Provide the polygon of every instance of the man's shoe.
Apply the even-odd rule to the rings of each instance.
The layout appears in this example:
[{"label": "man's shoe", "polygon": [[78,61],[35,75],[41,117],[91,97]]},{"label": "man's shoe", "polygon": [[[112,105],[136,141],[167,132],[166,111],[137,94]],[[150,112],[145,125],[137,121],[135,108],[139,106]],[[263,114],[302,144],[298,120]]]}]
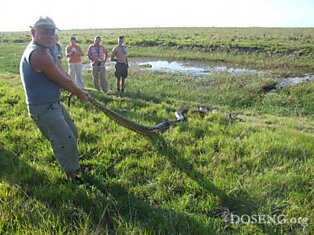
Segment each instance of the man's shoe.
[{"label": "man's shoe", "polygon": [[80,176],[75,176],[75,179],[74,177],[73,182],[77,185],[81,185],[85,184],[85,183],[82,178],[78,177]]}]

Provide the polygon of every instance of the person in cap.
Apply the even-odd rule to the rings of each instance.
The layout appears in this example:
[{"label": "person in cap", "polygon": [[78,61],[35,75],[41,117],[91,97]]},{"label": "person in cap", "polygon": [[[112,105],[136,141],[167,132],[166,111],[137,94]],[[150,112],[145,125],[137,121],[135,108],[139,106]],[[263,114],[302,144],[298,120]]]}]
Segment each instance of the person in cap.
[{"label": "person in cap", "polygon": [[26,96],[26,101],[29,114],[41,132],[50,142],[56,159],[65,173],[66,173],[67,179],[71,179],[75,182],[83,183],[78,174],[80,168],[77,144],[77,130],[72,119],[66,109],[60,102],[60,98],[61,88],[66,90],[76,95],[78,99],[85,101],[89,100],[89,95],[85,91],[81,89],[72,81],[67,73],[63,71],[51,48],[54,44],[55,31],[57,28],[52,19],[48,17],[40,17],[31,28],[32,40],[26,48],[22,56],[20,63],[20,74]]},{"label": "person in cap", "polygon": [[105,65],[108,55],[108,51],[105,47],[100,44],[101,40],[102,39],[98,36],[97,35],[94,39],[94,44],[91,44],[88,49],[87,55],[91,62],[92,68],[92,73],[94,86],[99,92],[100,90],[107,94],[108,90],[108,85],[106,79],[106,70]]},{"label": "person in cap", "polygon": [[55,33],[54,42],[55,43],[52,48],[52,49],[54,52],[54,53],[58,60],[60,60],[60,63],[63,56],[62,55],[62,50],[60,44],[58,43],[59,41],[59,36],[56,34]]},{"label": "person in cap", "polygon": [[117,84],[117,90],[119,93],[120,89],[123,93],[124,89],[125,78],[127,78],[128,74],[128,68],[129,68],[128,64],[127,51],[126,46],[124,43],[124,36],[119,36],[118,39],[118,45],[112,49],[111,61],[116,61],[115,70],[116,68],[115,74],[117,81],[116,86]]},{"label": "person in cap", "polygon": [[84,84],[82,78],[82,57],[83,55],[81,47],[75,43],[77,42],[76,37],[72,36],[71,36],[70,40],[70,44],[66,47],[66,54],[68,62],[68,70],[71,77],[74,82],[82,89],[84,88]]}]

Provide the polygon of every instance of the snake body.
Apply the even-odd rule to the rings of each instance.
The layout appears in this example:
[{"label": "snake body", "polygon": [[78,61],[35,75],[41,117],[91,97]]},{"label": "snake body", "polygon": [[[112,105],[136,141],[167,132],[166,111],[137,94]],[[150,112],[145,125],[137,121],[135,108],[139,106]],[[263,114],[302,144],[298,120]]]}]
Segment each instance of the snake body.
[{"label": "snake body", "polygon": [[[147,126],[133,121],[129,119],[110,109],[96,100],[90,96],[89,101],[95,108],[102,111],[105,115],[118,124],[122,126],[139,134],[146,135],[151,135],[155,134],[160,133],[166,130],[173,124],[185,120],[184,114],[188,112],[190,108],[186,107],[175,112],[176,120],[167,120],[158,124],[154,126]],[[214,110],[216,108],[212,108],[204,106],[199,106],[199,113],[203,118],[206,113]],[[242,122],[242,119],[238,118],[235,114],[225,113],[229,119],[238,119]],[[72,95],[71,93],[68,97],[68,105],[70,108],[70,102]]]},{"label": "snake body", "polygon": [[[167,120],[158,124],[154,126],[147,126],[133,121],[129,119],[110,109],[96,100],[92,97],[89,97],[89,102],[97,109],[102,111],[105,115],[118,124],[122,126],[139,134],[146,135],[151,135],[159,133],[164,131],[168,129],[171,125],[172,124],[178,122],[183,121],[185,117],[182,115],[188,111],[188,109],[184,109],[175,112],[176,120]],[[72,95],[71,93],[68,97],[68,105],[70,108],[70,102]]]},{"label": "snake body", "polygon": [[183,120],[184,116],[183,115],[178,118],[180,119],[174,120],[167,120],[157,125],[153,126],[149,126],[143,125],[128,119],[124,117],[116,112],[112,110],[111,110],[104,105],[95,100],[94,98],[90,97],[89,102],[98,109],[100,110],[107,116],[118,124],[139,134],[145,135],[149,135],[164,131],[168,129],[172,123]]}]

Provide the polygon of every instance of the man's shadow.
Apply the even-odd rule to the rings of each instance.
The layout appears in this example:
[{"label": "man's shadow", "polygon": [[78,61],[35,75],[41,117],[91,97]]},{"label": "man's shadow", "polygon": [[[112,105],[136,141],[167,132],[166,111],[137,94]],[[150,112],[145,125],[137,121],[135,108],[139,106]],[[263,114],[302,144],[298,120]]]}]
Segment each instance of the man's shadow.
[{"label": "man's shadow", "polygon": [[[79,233],[82,225],[79,221],[88,222],[89,230],[96,234],[103,234],[109,232],[109,234],[115,234],[122,231],[128,231],[127,224],[131,232],[133,227],[151,234],[159,233],[166,234],[189,234],[193,231],[199,234],[215,234],[211,227],[198,221],[187,215],[171,209],[164,209],[153,205],[139,198],[127,190],[121,185],[117,183],[106,183],[104,179],[93,176],[85,179],[92,184],[91,188],[86,188],[68,183],[63,181],[59,182],[51,182],[51,179],[43,172],[37,171],[34,163],[23,160],[10,151],[0,147],[0,154],[1,159],[0,166],[0,181],[15,189],[17,192],[15,199],[23,201],[25,205],[30,202],[38,202],[32,210],[32,215],[25,220],[20,219],[18,224],[27,226],[31,222],[33,228],[41,230],[48,224],[44,220],[51,220],[58,218],[60,226],[70,224],[77,227],[67,232]],[[8,224],[1,228],[8,232],[13,230],[12,225]],[[24,209],[15,212],[17,217],[23,217]],[[0,200],[0,204],[5,203],[6,199]],[[13,216],[10,211],[7,216]],[[37,205],[42,202],[43,207]],[[38,221],[38,216],[42,219]],[[51,221],[53,225],[56,221]],[[74,225],[75,221],[79,224]]]}]

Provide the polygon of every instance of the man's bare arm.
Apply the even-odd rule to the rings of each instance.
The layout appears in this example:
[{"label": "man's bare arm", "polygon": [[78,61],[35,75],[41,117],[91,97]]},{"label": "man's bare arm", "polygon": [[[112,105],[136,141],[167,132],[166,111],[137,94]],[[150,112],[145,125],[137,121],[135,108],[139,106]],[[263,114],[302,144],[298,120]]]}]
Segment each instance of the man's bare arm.
[{"label": "man's bare arm", "polygon": [[70,78],[68,74],[64,72],[62,68],[60,69],[58,64],[55,64],[52,57],[49,53],[48,49],[46,49],[40,48],[42,49],[35,50],[32,54],[30,58],[30,63],[33,69],[38,72],[41,72],[46,75],[49,79],[53,81],[57,84],[62,88],[76,95],[79,99],[84,100],[88,100],[88,94],[77,86]]}]

